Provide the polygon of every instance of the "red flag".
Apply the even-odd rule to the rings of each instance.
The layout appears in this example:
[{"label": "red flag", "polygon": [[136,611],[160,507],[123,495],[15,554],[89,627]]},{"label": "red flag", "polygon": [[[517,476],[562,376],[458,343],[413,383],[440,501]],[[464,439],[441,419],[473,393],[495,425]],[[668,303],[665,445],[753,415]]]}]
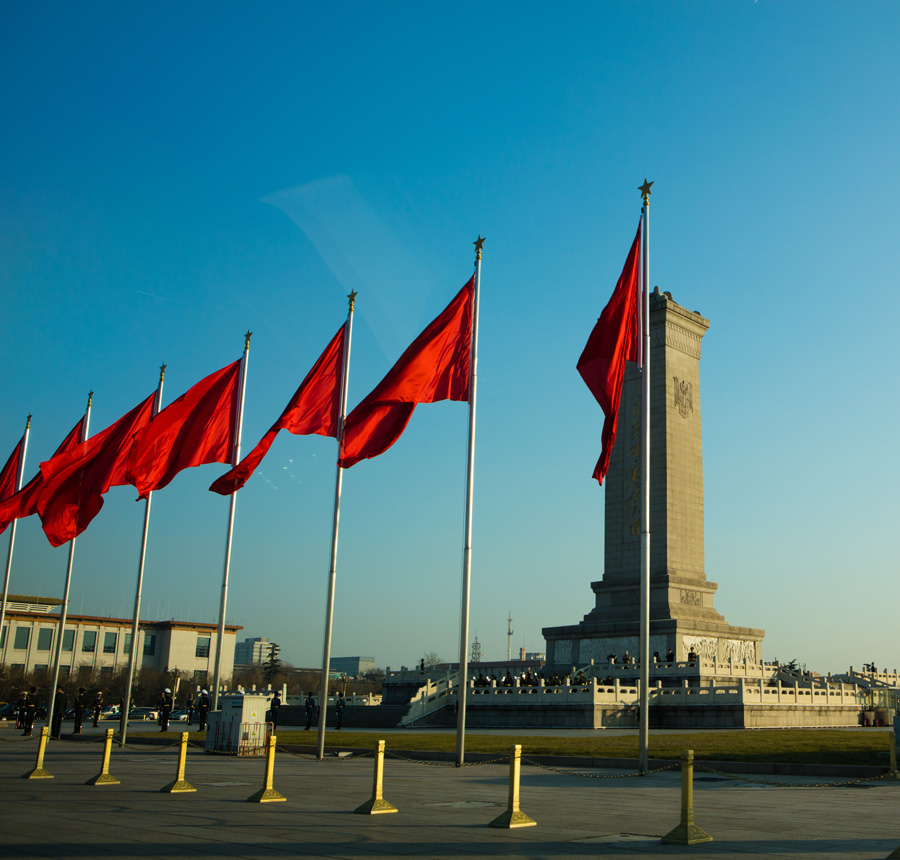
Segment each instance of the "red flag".
[{"label": "red flag", "polygon": [[[37,513],[38,501],[45,485],[42,473],[40,471],[19,491],[0,503],[0,534],[4,531],[13,520],[29,516]],[[72,450],[80,444],[83,419],[81,419],[67,435],[55,452],[54,457],[63,454]]]},{"label": "red flag", "polygon": [[11,497],[16,491],[16,486],[17,482],[20,458],[24,443],[25,437],[23,436],[12,452],[5,465],[0,473],[0,501],[4,501]]},{"label": "red flag", "polygon": [[144,498],[149,492],[166,486],[183,469],[210,463],[229,463],[233,454],[236,417],[238,406],[241,359],[201,380],[155,416],[148,427],[136,434],[128,460],[126,480],[137,488],[140,498]]},{"label": "red flag", "polygon": [[255,447],[238,465],[215,481],[208,489],[223,495],[228,495],[243,487],[267,453],[281,428],[295,435],[317,435],[336,437],[339,419],[343,357],[346,325],[342,325],[301,384],[278,419]]},{"label": "red flag", "polygon": [[126,484],[125,469],[134,434],[148,424],[153,413],[155,392],[116,422],[66,453],[59,454],[40,465],[46,486],[38,501],[38,512],[42,521],[42,526],[52,546],[56,547],[71,540],[84,531],[103,506],[103,495],[112,487]]},{"label": "red flag", "polygon": [[396,442],[405,429],[417,404],[445,400],[466,401],[469,397],[470,355],[474,285],[474,275],[445,309],[414,341],[378,385],[345,419],[339,464],[346,469],[362,460],[380,455]]},{"label": "red flag", "polygon": [[609,302],[603,311],[591,334],[577,365],[578,371],[605,413],[602,435],[602,450],[593,475],[601,485],[608,469],[616,432],[617,416],[623,383],[626,360],[637,361],[640,245],[641,241],[641,225],[639,221],[638,229],[622,272]]}]

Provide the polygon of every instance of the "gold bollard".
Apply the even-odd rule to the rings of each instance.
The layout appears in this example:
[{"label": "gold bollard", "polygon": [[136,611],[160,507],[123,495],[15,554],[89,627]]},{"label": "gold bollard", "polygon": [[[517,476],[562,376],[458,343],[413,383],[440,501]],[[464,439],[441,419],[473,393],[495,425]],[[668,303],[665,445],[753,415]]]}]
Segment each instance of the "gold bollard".
[{"label": "gold bollard", "polygon": [[510,749],[510,766],[509,787],[508,810],[489,823],[491,827],[512,829],[521,827],[536,826],[537,822],[521,811],[519,804],[519,798],[521,758],[521,745],[513,745]]},{"label": "gold bollard", "polygon": [[107,729],[103,756],[101,772],[95,777],[86,781],[86,785],[120,784],[119,780],[112,776],[109,772],[110,757],[114,729]]},{"label": "gold bollard", "polygon": [[363,814],[373,814],[396,813],[399,809],[383,799],[383,775],[385,740],[379,740],[376,748],[375,759],[373,797],[353,811],[356,813]]},{"label": "gold bollard", "polygon": [[49,727],[42,727],[41,732],[37,757],[36,764],[34,768],[23,775],[23,778],[30,779],[55,778],[52,774],[45,770],[43,766],[44,757],[49,735]]},{"label": "gold bollard", "polygon": [[666,844],[691,845],[706,842],[713,841],[713,837],[694,824],[693,815],[693,750],[684,750],[682,756],[682,799],[681,820],[680,824],[662,838],[661,843]]},{"label": "gold bollard", "polygon": [[163,793],[180,793],[195,792],[197,789],[185,780],[185,767],[188,739],[189,732],[183,732],[180,746],[177,772],[175,780],[159,790]]},{"label": "gold bollard", "polygon": [[263,788],[248,798],[248,802],[257,802],[262,803],[267,802],[286,801],[286,797],[273,788],[273,778],[276,737],[275,735],[271,735],[268,740],[267,746],[265,782]]}]

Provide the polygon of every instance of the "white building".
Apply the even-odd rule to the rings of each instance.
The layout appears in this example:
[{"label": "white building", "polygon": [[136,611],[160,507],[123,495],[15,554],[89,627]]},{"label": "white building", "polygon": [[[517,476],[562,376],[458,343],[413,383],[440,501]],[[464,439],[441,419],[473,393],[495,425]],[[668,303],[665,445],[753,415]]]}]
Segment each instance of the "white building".
[{"label": "white building", "polygon": [[[205,683],[213,676],[218,629],[216,624],[170,621],[140,621],[138,637],[139,668],[186,673],[199,683]],[[0,665],[25,673],[47,671],[53,667],[59,623],[58,600],[10,595],[4,625],[0,635]],[[128,667],[131,644],[132,620],[81,615],[67,615],[61,650],[60,677],[74,675],[81,671],[111,676]],[[233,671],[236,632],[243,627],[226,624],[220,677],[228,679]]]}]

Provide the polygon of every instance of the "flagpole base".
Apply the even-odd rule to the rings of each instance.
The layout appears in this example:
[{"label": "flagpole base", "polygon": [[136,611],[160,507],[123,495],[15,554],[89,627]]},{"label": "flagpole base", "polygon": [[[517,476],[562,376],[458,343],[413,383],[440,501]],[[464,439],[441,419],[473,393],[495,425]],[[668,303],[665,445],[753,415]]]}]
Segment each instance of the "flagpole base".
[{"label": "flagpole base", "polygon": [[178,793],[195,792],[198,790],[185,780],[177,780],[160,789],[160,792],[165,793]]},{"label": "flagpole base", "polygon": [[713,837],[694,824],[686,824],[682,823],[660,839],[662,844],[690,845],[714,841]]},{"label": "flagpole base", "polygon": [[286,801],[286,797],[276,790],[272,788],[266,788],[268,789],[263,789],[248,798],[248,802],[257,802],[261,803],[270,802]]},{"label": "flagpole base", "polygon": [[508,810],[490,822],[489,826],[496,828],[511,829],[532,826],[536,826],[537,822],[521,811],[510,811]]},{"label": "flagpole base", "polygon": [[395,813],[399,811],[397,808],[382,798],[377,799],[372,798],[354,810],[355,813],[362,814],[378,814]]}]

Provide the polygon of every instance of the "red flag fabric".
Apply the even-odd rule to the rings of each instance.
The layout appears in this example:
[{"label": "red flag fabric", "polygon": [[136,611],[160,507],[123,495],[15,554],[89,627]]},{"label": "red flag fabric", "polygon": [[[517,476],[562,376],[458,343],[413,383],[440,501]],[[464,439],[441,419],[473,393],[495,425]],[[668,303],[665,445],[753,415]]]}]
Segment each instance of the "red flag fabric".
[{"label": "red flag fabric", "polygon": [[617,418],[627,360],[636,361],[638,340],[639,272],[641,225],[639,221],[637,232],[622,272],[611,297],[594,328],[577,364],[578,371],[605,413],[602,435],[602,450],[593,475],[601,485],[608,469],[616,432]]},{"label": "red flag fabric", "polygon": [[16,491],[16,486],[18,474],[18,468],[25,437],[23,436],[12,452],[5,465],[0,473],[0,501],[8,500]]},{"label": "red flag fabric", "polygon": [[37,502],[44,532],[52,546],[57,547],[74,538],[85,530],[103,506],[103,495],[112,487],[126,484],[125,469],[134,434],[149,423],[153,412],[155,392],[116,422],[66,453],[59,454],[40,465],[46,487]]},{"label": "red flag fabric", "polygon": [[167,486],[180,470],[209,463],[228,463],[232,458],[235,433],[235,422],[238,406],[241,359],[203,379],[157,414],[146,428],[137,433],[128,460],[126,480],[137,488],[140,500],[152,491]]},{"label": "red flag fabric", "polygon": [[445,400],[466,401],[469,397],[470,355],[474,285],[474,275],[445,309],[414,341],[378,385],[347,417],[344,424],[339,464],[346,469],[362,460],[380,455],[396,442],[405,429],[417,404]]},{"label": "red flag fabric", "polygon": [[340,406],[342,371],[346,325],[342,325],[299,387],[278,419],[254,448],[239,464],[214,482],[209,489],[223,495],[228,495],[243,487],[268,452],[280,430],[285,429],[296,435],[317,435],[337,437]]},{"label": "red flag fabric", "polygon": [[[36,475],[19,491],[4,501],[0,502],[0,534],[4,531],[13,520],[29,516],[37,513],[38,500],[46,485],[42,474],[39,470]],[[67,435],[55,452],[54,457],[63,454],[72,450],[80,444],[83,419],[81,419]]]}]

